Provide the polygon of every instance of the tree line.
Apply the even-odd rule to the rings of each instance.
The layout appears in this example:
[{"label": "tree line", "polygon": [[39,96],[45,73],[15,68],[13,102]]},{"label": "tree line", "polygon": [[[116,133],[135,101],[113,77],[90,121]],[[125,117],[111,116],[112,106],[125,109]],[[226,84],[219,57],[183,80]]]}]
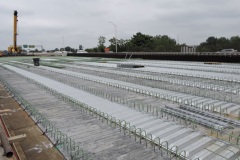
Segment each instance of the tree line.
[{"label": "tree line", "polygon": [[[162,35],[155,36],[147,35],[140,32],[138,32],[130,39],[125,40],[123,39],[117,39],[117,48],[118,52],[177,52],[180,50],[181,46],[177,43],[175,39],[173,39],[166,35],[160,36]],[[116,40],[114,37],[109,40],[110,44],[109,46],[105,46],[106,38],[102,36],[101,35],[98,39],[98,46],[93,48],[86,49],[86,51],[91,52],[103,52],[106,47],[110,49],[111,51],[115,52],[116,50]]]},{"label": "tree line", "polygon": [[202,52],[214,52],[221,51],[223,49],[234,49],[238,51],[240,51],[240,37],[238,36],[232,36],[232,37],[228,39],[229,38],[222,37],[218,38],[211,36],[205,42],[199,43],[201,44],[197,47],[197,51]]},{"label": "tree line", "polygon": [[[161,35],[153,36],[145,34],[138,32],[129,39],[126,40],[122,39],[117,39],[117,51],[120,52],[180,52],[182,46],[186,46],[186,44],[185,43],[181,44],[177,43],[176,40],[166,35]],[[223,37],[217,38],[212,36],[206,39],[206,41],[199,44],[196,49],[197,52],[215,52],[219,51],[223,49],[231,48],[240,51],[240,37],[238,36],[234,36],[228,39],[228,38]],[[114,52],[116,51],[116,40],[114,37],[109,40],[110,44],[109,46],[105,46],[106,39],[103,35],[98,38],[98,46],[91,48],[86,49],[87,52],[104,52],[104,49],[107,48]]]},{"label": "tree line", "polygon": [[[143,34],[140,32],[138,32],[129,39],[126,40],[122,39],[117,39],[117,48],[118,52],[180,52],[182,46],[186,46],[186,44],[185,43],[181,44],[177,43],[176,40],[166,35],[160,35],[154,36]],[[220,51],[223,49],[233,49],[239,51],[240,51],[240,37],[238,36],[233,36],[229,39],[224,37],[217,38],[217,37],[212,36],[208,38],[207,37],[206,41],[199,44],[196,49],[197,52],[215,52]],[[104,52],[106,47],[107,48],[111,49],[109,50],[115,52],[116,50],[116,40],[114,37],[109,40],[110,44],[109,46],[105,46],[106,40],[105,36],[100,36],[98,39],[98,44],[96,47],[92,48],[84,49],[88,52]],[[65,51],[77,52],[77,49],[74,49],[68,46],[66,48],[65,46]],[[54,51],[58,51],[57,47]],[[58,50],[62,50],[64,49],[60,49]]]}]

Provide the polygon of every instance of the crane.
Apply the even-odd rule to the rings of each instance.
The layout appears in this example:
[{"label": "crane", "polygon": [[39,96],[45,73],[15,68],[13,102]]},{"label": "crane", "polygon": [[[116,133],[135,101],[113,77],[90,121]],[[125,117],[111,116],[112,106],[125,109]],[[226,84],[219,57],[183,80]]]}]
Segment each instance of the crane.
[{"label": "crane", "polygon": [[14,12],[14,19],[13,34],[13,45],[10,45],[8,48],[8,52],[11,54],[20,54],[21,52],[21,47],[19,46],[17,46],[17,34],[18,36],[17,29],[18,15],[18,13],[15,9]]}]

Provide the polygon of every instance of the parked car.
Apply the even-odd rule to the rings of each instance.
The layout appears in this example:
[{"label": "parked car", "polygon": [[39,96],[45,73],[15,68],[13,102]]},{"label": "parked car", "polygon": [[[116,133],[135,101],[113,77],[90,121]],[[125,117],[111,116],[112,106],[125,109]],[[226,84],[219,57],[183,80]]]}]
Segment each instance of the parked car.
[{"label": "parked car", "polygon": [[222,48],[221,53],[232,53],[237,52],[237,50],[231,49],[223,49]]}]

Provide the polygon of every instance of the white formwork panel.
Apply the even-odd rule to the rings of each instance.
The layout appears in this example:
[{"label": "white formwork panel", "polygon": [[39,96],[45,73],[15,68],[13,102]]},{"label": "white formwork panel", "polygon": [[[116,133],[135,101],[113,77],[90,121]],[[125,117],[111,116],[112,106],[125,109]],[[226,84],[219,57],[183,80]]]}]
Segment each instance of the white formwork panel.
[{"label": "white formwork panel", "polygon": [[233,113],[235,111],[239,111],[240,109],[240,105],[236,105],[232,106],[227,109],[228,111],[228,113]]},{"label": "white formwork panel", "polygon": [[215,107],[221,106],[229,103],[227,102],[220,101],[214,104]]},{"label": "white formwork panel", "polygon": [[[239,149],[238,149],[234,147],[230,146],[224,150],[220,153],[218,154],[221,156],[225,158],[225,159],[229,159],[234,155],[237,153],[238,153],[238,156],[240,154]],[[217,156],[212,159],[213,160],[219,160],[219,156]]]},{"label": "white formwork panel", "polygon": [[216,155],[217,154],[212,153],[218,151],[219,149],[221,150],[225,149],[223,147],[227,144],[217,141],[215,142],[209,146],[205,148],[201,151],[194,155],[193,157],[199,157],[200,159],[204,159],[208,157],[214,155],[212,154]]},{"label": "white formwork panel", "polygon": [[140,122],[144,123],[146,120],[147,122],[152,121],[156,119],[155,117],[144,116],[146,117],[141,117],[135,118],[129,121],[129,120],[126,121],[131,123],[130,124],[137,126],[137,124],[141,123]]},{"label": "white formwork panel", "polygon": [[145,124],[153,121],[157,118],[154,118],[150,119],[142,119],[136,122],[132,122],[133,125],[138,126],[142,124]]},{"label": "white formwork panel", "polygon": [[225,108],[221,107],[225,105],[230,103],[226,102],[222,102],[221,100],[221,102],[214,104],[214,109],[215,107],[214,111],[219,112],[219,113],[224,111],[224,109]]},{"label": "white formwork panel", "polygon": [[121,109],[123,110],[120,110],[116,112],[115,111],[111,112],[110,111],[108,112],[111,116],[116,117],[122,118],[126,117],[131,116],[139,115],[139,112],[134,110],[125,109]]},{"label": "white formwork panel", "polygon": [[[130,86],[134,88],[137,88],[144,91],[156,93],[169,94],[174,94],[178,93],[179,94],[178,92],[167,91],[165,90],[153,88],[145,86],[143,86],[135,84],[124,82],[116,80],[108,79],[109,78],[98,77],[90,75],[78,73],[73,72],[64,70],[64,71],[62,70],[53,68],[49,69],[49,67],[47,67],[39,66],[41,67],[45,69],[46,69],[58,72],[59,73],[63,73],[76,75],[81,76],[79,75],[84,76],[85,76],[89,78],[96,79],[98,79],[98,81],[102,81],[102,82],[118,84],[124,86]],[[185,95],[191,99],[192,97],[196,97],[198,96],[194,96],[187,94],[182,93],[183,97]],[[219,101],[211,100],[210,101],[218,102]],[[207,103],[212,103],[210,102],[204,102]],[[194,103],[196,102],[191,102]]]},{"label": "white formwork panel", "polygon": [[173,124],[169,122],[164,122],[158,125],[153,126],[145,130],[147,133],[152,133],[150,132],[162,130],[168,127],[168,126],[172,126]]},{"label": "white formwork panel", "polygon": [[208,137],[201,137],[203,138],[199,139],[193,143],[184,148],[180,149],[183,150],[187,151],[187,155],[191,157],[192,156],[199,151],[211,144],[211,142],[215,142],[214,141],[212,138]]},{"label": "white formwork panel", "polygon": [[152,118],[150,116],[142,114],[140,114],[138,115],[133,116],[129,115],[128,117],[124,117],[124,120],[127,122],[132,124],[132,122],[137,121],[142,119],[146,119],[147,117],[147,119]]},{"label": "white formwork panel", "polygon": [[198,100],[198,103],[203,103],[204,104],[210,101],[212,99],[207,98],[203,98],[200,100]]},{"label": "white formwork panel", "polygon": [[175,92],[161,89],[158,89],[150,87],[140,85],[127,82],[119,81],[120,80],[115,80],[107,78],[99,77],[91,75],[90,75],[79,73],[74,72],[70,71],[64,70],[53,68],[46,67],[42,66],[39,66],[45,69],[54,71],[59,73],[63,73],[78,76],[87,77],[91,79],[98,79],[98,81],[102,81],[103,82],[117,84],[128,87],[129,86],[146,91],[151,92],[157,93],[170,94],[179,94],[184,96],[185,95],[189,97],[194,97],[194,96],[182,93]]},{"label": "white formwork panel", "polygon": [[223,105],[222,104],[221,109],[225,109],[226,110],[227,108],[227,111],[229,107],[230,108],[237,105],[234,104],[232,103],[227,103]]},{"label": "white formwork panel", "polygon": [[209,100],[209,98],[202,97],[194,96],[191,98],[192,102],[197,101],[197,102],[203,100]]},{"label": "white formwork panel", "polygon": [[210,100],[206,102],[208,103],[207,104],[211,105],[215,105],[215,103],[219,103],[219,100],[208,99]]},{"label": "white formwork panel", "polygon": [[[59,92],[72,97],[79,100],[80,98],[81,102],[82,102],[89,105],[89,106],[93,106],[97,109],[104,111],[108,114],[108,112],[115,110],[113,109],[117,109],[121,108],[130,112],[133,111],[133,110],[127,107],[111,102],[103,98],[101,98],[83,91],[77,89],[73,87],[68,86],[59,82],[40,76],[23,70],[19,69],[15,67],[8,66],[11,70],[11,68],[19,73],[29,77],[30,78],[32,78],[38,82],[43,84],[47,86],[48,87],[52,88]],[[139,112],[139,114],[145,115],[143,114]],[[114,117],[118,119],[120,118],[116,117]]]},{"label": "white formwork panel", "polygon": [[131,111],[124,109],[120,108],[116,108],[112,109],[111,107],[111,109],[107,109],[103,107],[99,107],[99,110],[108,112],[109,114],[114,115],[118,113],[120,114],[126,112],[128,112],[130,114],[131,113],[136,113],[133,111],[131,112]]},{"label": "white formwork panel", "polygon": [[180,93],[176,92],[175,95],[176,96],[179,98],[186,99],[184,98],[189,98],[189,95],[183,94],[185,93]]},{"label": "white formwork panel", "polygon": [[164,123],[164,121],[160,119],[156,119],[152,121],[150,121],[150,122],[138,125],[138,127],[144,129],[145,130],[152,127],[153,126],[155,126],[159,124]]},{"label": "white formwork panel", "polygon": [[181,139],[181,137],[184,137],[189,135],[190,130],[186,129],[187,128],[182,128],[182,129],[175,131],[177,132],[172,132],[167,135],[167,136],[162,139],[162,141],[168,141],[170,144],[173,140],[174,141]]},{"label": "white formwork panel", "polygon": [[177,146],[180,148],[178,149],[183,148],[191,144],[192,143],[193,143],[199,139],[201,139],[203,137],[201,133],[197,132],[193,132],[189,134],[189,135],[178,140],[177,140],[171,144],[170,143],[170,147]]},{"label": "white formwork panel", "polygon": [[[219,155],[216,155],[215,157],[210,160],[230,160],[226,158]],[[237,159],[231,159],[234,160],[239,160]]]},{"label": "white formwork panel", "polygon": [[[150,77],[145,74],[139,74],[131,73],[129,74],[128,72],[116,71],[105,69],[101,69],[93,68],[95,69],[88,67],[82,67],[70,65],[65,64],[65,66],[67,66],[77,68],[81,68],[91,70],[97,70],[107,73],[112,73],[122,75],[135,77],[137,77],[135,76],[144,78],[145,77]],[[186,81],[183,80],[167,78],[162,79],[158,76],[149,76],[153,78],[150,79],[165,81],[163,82],[169,82],[174,84],[187,85],[185,84],[181,84]],[[199,86],[204,83],[197,82],[198,85],[195,85],[195,82],[188,81],[186,82],[191,83],[191,86],[195,87]],[[219,90],[220,89],[219,87],[224,87],[218,85],[218,87],[213,87],[214,88],[210,87],[215,90]],[[233,92],[231,91],[234,90],[234,88],[230,89],[229,88],[229,92]],[[235,94],[237,90],[235,88]],[[215,86],[217,85],[211,84]],[[228,91],[226,90],[225,90],[226,92]]]},{"label": "white formwork panel", "polygon": [[211,100],[209,98],[205,97],[198,97],[198,99],[196,99],[198,103],[199,102],[205,102]]},{"label": "white formwork panel", "polygon": [[179,69],[169,68],[165,68],[149,67],[147,66],[143,68],[138,68],[135,70],[145,71],[154,72],[165,73],[170,72],[174,74],[178,73],[180,75],[192,75],[194,77],[206,77],[211,79],[212,78],[217,77],[222,78],[222,79],[227,77],[231,79],[240,79],[240,76],[235,74],[223,73],[225,74],[220,73],[204,71],[199,71]]},{"label": "white formwork panel", "polygon": [[[3,65],[6,67],[18,73],[33,79],[38,82],[61,93],[71,97],[74,99],[77,99],[86,104],[97,109],[106,111],[107,114],[113,113],[111,111],[118,108],[121,108],[127,111],[129,109],[129,111],[132,110],[128,108],[124,106],[114,103],[102,98],[93,95],[83,91],[77,89],[47,78],[31,73],[15,67],[12,67],[8,65]],[[172,123],[165,122],[161,122],[161,124],[151,127],[145,131],[148,133],[157,133],[152,135],[156,137],[160,135],[168,136],[164,134],[166,134],[176,129],[182,127],[179,125],[175,125]],[[193,146],[190,148],[186,147],[184,148],[190,150],[186,152],[190,153],[193,151],[193,148],[196,147],[195,151],[198,147],[198,149],[207,144],[207,141],[205,139],[206,143],[199,145],[199,143],[195,145],[191,144],[188,146]],[[148,117],[143,121],[147,120],[146,121],[147,123],[155,120]],[[117,118],[121,116],[125,113],[124,111],[123,113],[115,117],[115,118],[119,119]],[[207,139],[210,141],[213,141],[210,137],[204,137]],[[203,143],[203,141],[198,140],[198,142]],[[144,114],[139,112],[139,114],[145,115]],[[200,138],[200,139],[204,139],[205,138]]]},{"label": "white formwork panel", "polygon": [[180,129],[181,128],[183,127],[177,125],[173,125],[163,130],[154,132],[150,132],[153,136],[154,137],[160,137],[161,139],[164,138],[167,133],[170,133],[174,131],[175,133],[175,131]]},{"label": "white formwork panel", "polygon": [[134,63],[147,66],[149,66],[161,68],[176,68],[180,69],[195,70],[211,71],[214,72],[238,72],[239,67],[234,67],[229,65],[225,65],[217,66],[202,64],[194,62],[194,64],[190,63],[178,63],[174,62],[166,63],[160,63],[158,62],[154,63],[151,61],[138,61]]}]

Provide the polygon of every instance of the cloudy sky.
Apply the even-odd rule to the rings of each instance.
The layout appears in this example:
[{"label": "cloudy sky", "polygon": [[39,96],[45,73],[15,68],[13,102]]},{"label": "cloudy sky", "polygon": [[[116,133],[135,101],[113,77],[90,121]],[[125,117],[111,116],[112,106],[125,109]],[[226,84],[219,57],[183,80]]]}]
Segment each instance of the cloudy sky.
[{"label": "cloudy sky", "polygon": [[13,31],[13,11],[18,10],[18,29],[19,33],[18,40],[18,44],[28,44],[43,45],[45,49],[55,49],[63,46],[63,39],[65,46],[70,46],[74,48],[78,48],[79,44],[83,45],[84,49],[97,46],[99,36],[105,36],[108,43],[109,39],[115,36],[114,29],[114,25],[108,22],[112,22],[117,25],[117,37],[123,39],[129,39],[138,32],[151,35],[167,35],[175,39],[180,43],[185,43],[190,45],[194,45],[204,41],[210,36],[221,37],[228,37],[240,35],[240,8],[240,0],[1,0],[0,5],[0,50],[4,50],[12,43]]}]

